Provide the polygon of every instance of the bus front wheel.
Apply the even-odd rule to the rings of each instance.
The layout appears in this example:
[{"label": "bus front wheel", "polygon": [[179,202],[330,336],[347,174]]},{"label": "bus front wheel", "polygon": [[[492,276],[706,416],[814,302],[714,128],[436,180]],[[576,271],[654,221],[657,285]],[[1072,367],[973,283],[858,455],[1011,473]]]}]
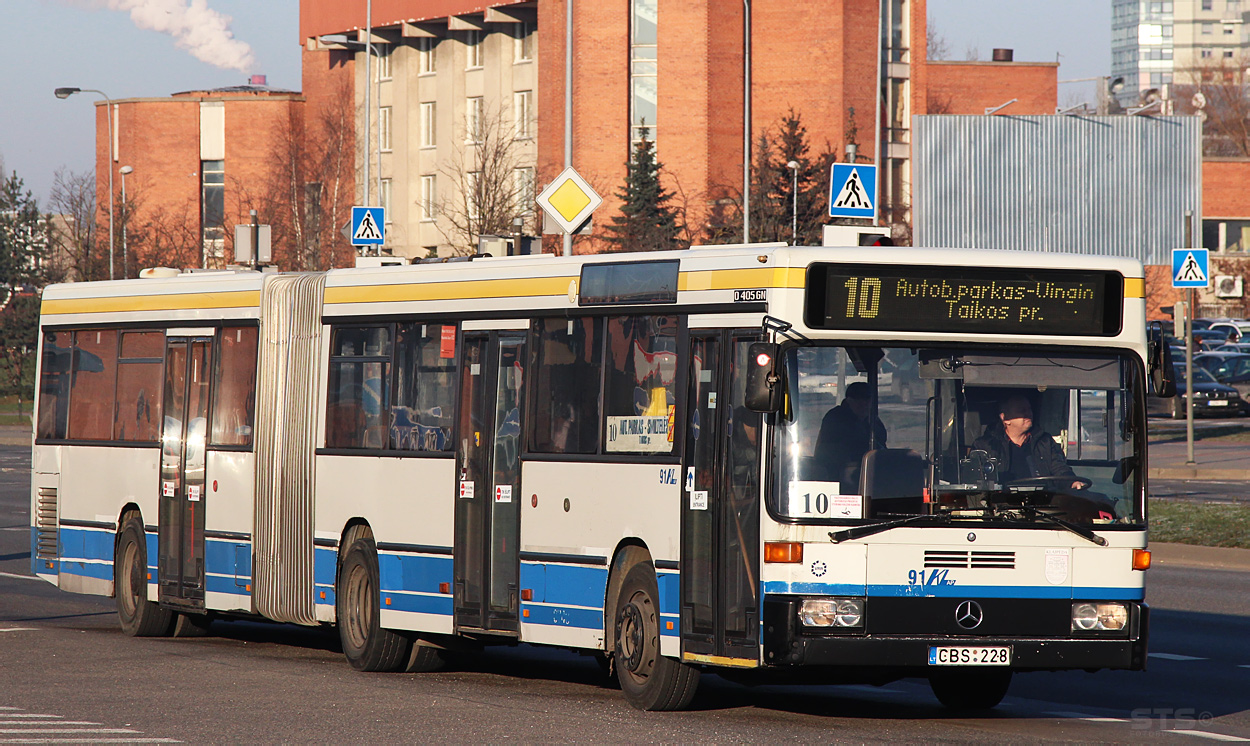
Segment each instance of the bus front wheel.
[{"label": "bus front wheel", "polygon": [[380,626],[380,603],[378,558],[375,544],[371,536],[356,536],[350,544],[341,562],[336,590],[337,622],[343,651],[352,667],[362,671],[401,671],[407,666],[411,642],[408,638],[393,631],[384,629]]},{"label": "bus front wheel", "polygon": [[638,563],[629,570],[621,587],[616,613],[614,663],[622,692],[629,703],[639,709],[647,711],[681,710],[689,704],[697,688],[699,673],[696,669],[660,654],[660,622],[658,604],[658,588],[655,574],[650,563]]},{"label": "bus front wheel", "polygon": [[156,636],[169,636],[175,620],[174,613],[147,599],[148,578],[147,545],[146,536],[142,522],[136,513],[129,513],[123,520],[122,530],[116,543],[114,565],[114,588],[119,619],[122,629],[127,635],[139,637]]},{"label": "bus front wheel", "polygon": [[1011,670],[997,670],[991,671],[959,669],[953,669],[948,671],[936,672],[930,676],[930,685],[935,695],[945,707],[955,710],[988,710],[998,705],[1005,696],[1010,685],[1012,674]]}]

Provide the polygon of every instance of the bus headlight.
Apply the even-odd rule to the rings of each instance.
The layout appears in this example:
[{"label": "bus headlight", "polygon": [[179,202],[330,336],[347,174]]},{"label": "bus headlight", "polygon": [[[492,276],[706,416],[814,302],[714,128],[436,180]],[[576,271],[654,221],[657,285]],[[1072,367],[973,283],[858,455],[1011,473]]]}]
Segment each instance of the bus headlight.
[{"label": "bus headlight", "polygon": [[1117,631],[1122,630],[1126,627],[1128,620],[1128,610],[1126,605],[1122,603],[1077,603],[1072,605],[1072,631]]},{"label": "bus headlight", "polygon": [[862,626],[864,613],[864,600],[856,598],[817,598],[802,600],[799,611],[799,618],[805,627],[834,627],[849,628]]}]

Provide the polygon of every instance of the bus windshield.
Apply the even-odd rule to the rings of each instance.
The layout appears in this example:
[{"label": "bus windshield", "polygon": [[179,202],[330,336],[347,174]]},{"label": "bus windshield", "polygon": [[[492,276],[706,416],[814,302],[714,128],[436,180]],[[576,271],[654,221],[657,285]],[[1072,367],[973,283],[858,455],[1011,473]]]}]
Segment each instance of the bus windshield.
[{"label": "bus windshield", "polygon": [[1140,365],[1129,353],[998,348],[839,346],[790,347],[784,356],[787,398],[773,432],[775,458],[768,507],[777,518],[787,521],[845,523],[929,514],[969,520],[1058,521],[1087,526],[1140,525],[1144,515],[1142,480],[1145,428]]}]

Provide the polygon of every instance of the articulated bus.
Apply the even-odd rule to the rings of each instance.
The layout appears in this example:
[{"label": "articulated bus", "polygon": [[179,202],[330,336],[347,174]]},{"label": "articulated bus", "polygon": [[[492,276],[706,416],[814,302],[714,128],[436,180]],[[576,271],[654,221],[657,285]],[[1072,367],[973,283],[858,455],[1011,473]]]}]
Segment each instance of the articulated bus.
[{"label": "articulated bus", "polygon": [[[558,646],[600,656],[633,706],[652,711],[687,706],[703,670],[745,682],[872,683],[923,676],[947,706],[985,708],[999,703],[1016,671],[1144,668],[1147,659],[1146,391],[1167,388],[1161,348],[1146,339],[1143,266],[1120,258],[995,251],[744,246],[626,255],[502,257],[301,274],[151,271],[146,279],[55,285],[43,292],[31,501],[32,571],[66,591],[114,596],[123,631],[140,636],[203,634],[214,619],[260,618],[299,625],[336,625],[349,664],[366,671],[435,669],[450,651],[522,643]],[[1030,413],[1035,450],[1000,451],[1007,407]],[[1045,452],[1061,473],[1020,472]]]}]

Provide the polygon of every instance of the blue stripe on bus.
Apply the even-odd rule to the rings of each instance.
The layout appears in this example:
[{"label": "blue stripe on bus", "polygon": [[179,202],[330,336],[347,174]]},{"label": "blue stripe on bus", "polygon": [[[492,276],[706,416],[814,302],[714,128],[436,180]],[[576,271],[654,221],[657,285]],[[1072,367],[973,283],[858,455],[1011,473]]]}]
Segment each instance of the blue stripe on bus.
[{"label": "blue stripe on bus", "polygon": [[601,630],[603,626],[603,609],[588,609],[523,603],[523,610],[530,613],[522,619],[525,623],[551,626],[568,627],[591,630]]},{"label": "blue stripe on bus", "polygon": [[381,608],[388,610],[438,615],[450,617],[453,613],[453,598],[451,594],[433,595],[406,593],[383,589],[382,594]]},{"label": "blue stripe on bus", "polygon": [[765,593],[807,594],[821,595],[860,596],[865,595],[865,584],[775,581],[765,581],[763,589]]},{"label": "blue stripe on bus", "polygon": [[953,597],[968,598],[1091,599],[1098,600],[1143,600],[1144,588],[1102,587],[1036,586],[915,585],[897,585],[877,584],[871,585],[831,583],[768,581],[763,584],[763,593],[776,594],[800,594],[809,595],[949,598]]},{"label": "blue stripe on bus", "polygon": [[[680,633],[679,615],[680,607],[680,575],[676,572],[667,572],[659,570],[657,574],[661,620],[660,629],[661,636],[677,637]],[[673,625],[671,630],[669,624]]]},{"label": "blue stripe on bus", "polygon": [[520,569],[521,587],[532,591],[532,601],[522,603],[522,621],[529,624],[571,627],[595,630],[603,630],[603,602],[606,591],[608,568],[603,566],[588,567],[557,563],[522,561]]},{"label": "blue stripe on bus", "polygon": [[[379,572],[380,587],[383,593],[404,591],[421,593],[438,594],[440,583],[453,583],[453,558],[446,556],[437,556],[414,554],[379,553]],[[446,613],[451,614],[450,594],[442,594],[448,600]]]}]

